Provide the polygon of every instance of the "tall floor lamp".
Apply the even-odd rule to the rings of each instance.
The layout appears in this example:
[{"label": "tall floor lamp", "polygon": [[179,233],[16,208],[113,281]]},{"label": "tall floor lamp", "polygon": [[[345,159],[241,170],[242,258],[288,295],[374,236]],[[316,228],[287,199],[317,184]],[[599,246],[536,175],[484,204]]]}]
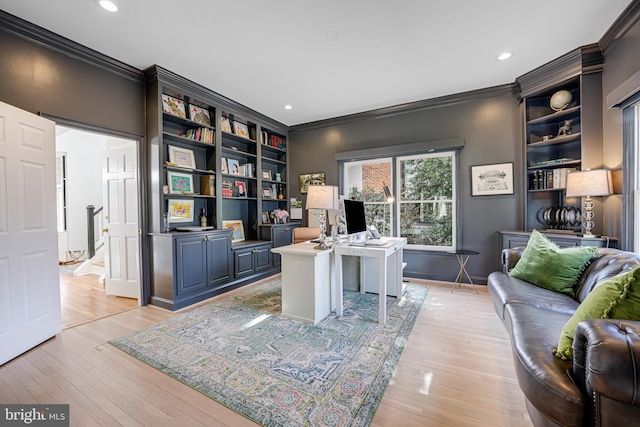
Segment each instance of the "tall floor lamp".
[{"label": "tall floor lamp", "polygon": [[612,194],[612,184],[611,171],[604,169],[595,169],[576,172],[571,173],[567,175],[566,193],[565,197],[585,197],[583,213],[584,221],[584,237],[596,237],[591,231],[594,226],[594,213],[593,211],[594,203],[591,196],[606,196]]},{"label": "tall floor lamp", "polygon": [[324,250],[329,248],[325,245],[326,234],[326,210],[338,210],[338,187],[329,185],[310,185],[308,188],[306,203],[306,209],[320,209],[319,217],[321,234],[319,239],[320,243],[313,249]]}]

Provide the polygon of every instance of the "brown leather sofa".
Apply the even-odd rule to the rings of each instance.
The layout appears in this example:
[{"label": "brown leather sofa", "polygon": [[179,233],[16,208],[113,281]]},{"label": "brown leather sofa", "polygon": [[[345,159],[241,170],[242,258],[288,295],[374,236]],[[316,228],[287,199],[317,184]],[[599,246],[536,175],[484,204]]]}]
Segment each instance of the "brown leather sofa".
[{"label": "brown leather sofa", "polygon": [[505,249],[502,253],[503,272],[492,272],[488,279],[488,290],[493,300],[495,309],[510,335],[517,378],[524,395],[531,420],[535,426],[601,426],[605,427],[640,426],[640,322],[609,319],[594,319],[581,322],[576,329],[573,348],[574,361],[564,361],[554,356],[551,350],[557,346],[562,328],[580,304],[595,287],[609,278],[639,266],[640,255],[614,249],[599,249],[595,259],[583,272],[574,288],[577,298],[544,289],[522,280],[509,277],[506,272],[515,266],[525,248]]}]

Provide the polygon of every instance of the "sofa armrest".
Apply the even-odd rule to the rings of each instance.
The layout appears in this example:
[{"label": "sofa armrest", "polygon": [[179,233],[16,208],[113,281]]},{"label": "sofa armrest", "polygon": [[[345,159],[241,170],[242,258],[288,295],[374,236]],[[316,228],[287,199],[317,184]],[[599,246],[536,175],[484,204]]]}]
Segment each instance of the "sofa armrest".
[{"label": "sofa armrest", "polygon": [[574,355],[573,368],[574,379],[585,394],[592,399],[599,395],[626,405],[640,406],[640,322],[636,321],[609,319],[589,319],[579,323],[575,331],[575,336],[573,346]]},{"label": "sofa armrest", "polygon": [[507,273],[512,269],[513,269],[521,257],[524,251],[525,247],[517,247],[515,248],[511,248],[503,249],[501,254],[502,272]]}]

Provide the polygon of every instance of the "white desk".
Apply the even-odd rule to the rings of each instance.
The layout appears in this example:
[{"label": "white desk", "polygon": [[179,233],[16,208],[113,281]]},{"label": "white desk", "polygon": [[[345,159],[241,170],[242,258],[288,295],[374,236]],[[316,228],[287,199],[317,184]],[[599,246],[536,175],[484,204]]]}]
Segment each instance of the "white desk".
[{"label": "white desk", "polygon": [[331,293],[334,288],[333,279],[334,262],[331,248],[327,250],[317,250],[313,248],[318,244],[305,242],[271,249],[273,253],[281,254],[282,270],[282,315],[289,318],[316,324],[330,313],[335,307]]},{"label": "white desk", "polygon": [[[356,256],[361,257],[361,271],[367,271],[367,260],[376,259],[378,270],[378,275],[362,274],[360,289],[362,293],[372,288],[366,284],[376,279],[378,283],[379,305],[379,323],[386,324],[386,295],[389,294],[400,297],[403,289],[402,278],[402,248],[407,245],[407,238],[384,237],[389,242],[384,246],[358,246],[338,245],[333,247],[335,258],[335,272],[334,289],[336,312],[340,317],[343,313],[343,287],[342,256]],[[392,278],[387,274],[392,271]]]}]

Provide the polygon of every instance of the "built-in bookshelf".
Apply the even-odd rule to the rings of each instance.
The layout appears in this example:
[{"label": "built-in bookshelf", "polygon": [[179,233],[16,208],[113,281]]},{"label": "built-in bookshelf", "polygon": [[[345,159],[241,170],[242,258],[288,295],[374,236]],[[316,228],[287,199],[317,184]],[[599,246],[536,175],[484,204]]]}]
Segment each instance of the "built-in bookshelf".
[{"label": "built-in bookshelf", "polygon": [[[287,126],[158,66],[145,70],[147,93],[147,130],[149,166],[148,190],[150,235],[152,249],[152,302],[167,308],[178,308],[274,273],[280,266],[273,261],[270,250],[273,244],[262,231],[263,217],[276,209],[288,209]],[[263,188],[275,189],[276,197],[264,198]],[[224,227],[230,223],[235,224],[232,232]]]},{"label": "built-in bookshelf", "polygon": [[566,174],[588,168],[601,167],[602,149],[601,88],[601,57],[597,46],[587,46],[576,50],[517,79],[522,88],[526,170],[525,181],[526,192],[525,207],[525,230],[553,228],[580,231],[579,221],[566,221],[561,218],[551,217],[548,212],[578,212],[581,206],[579,198],[565,198]]}]

